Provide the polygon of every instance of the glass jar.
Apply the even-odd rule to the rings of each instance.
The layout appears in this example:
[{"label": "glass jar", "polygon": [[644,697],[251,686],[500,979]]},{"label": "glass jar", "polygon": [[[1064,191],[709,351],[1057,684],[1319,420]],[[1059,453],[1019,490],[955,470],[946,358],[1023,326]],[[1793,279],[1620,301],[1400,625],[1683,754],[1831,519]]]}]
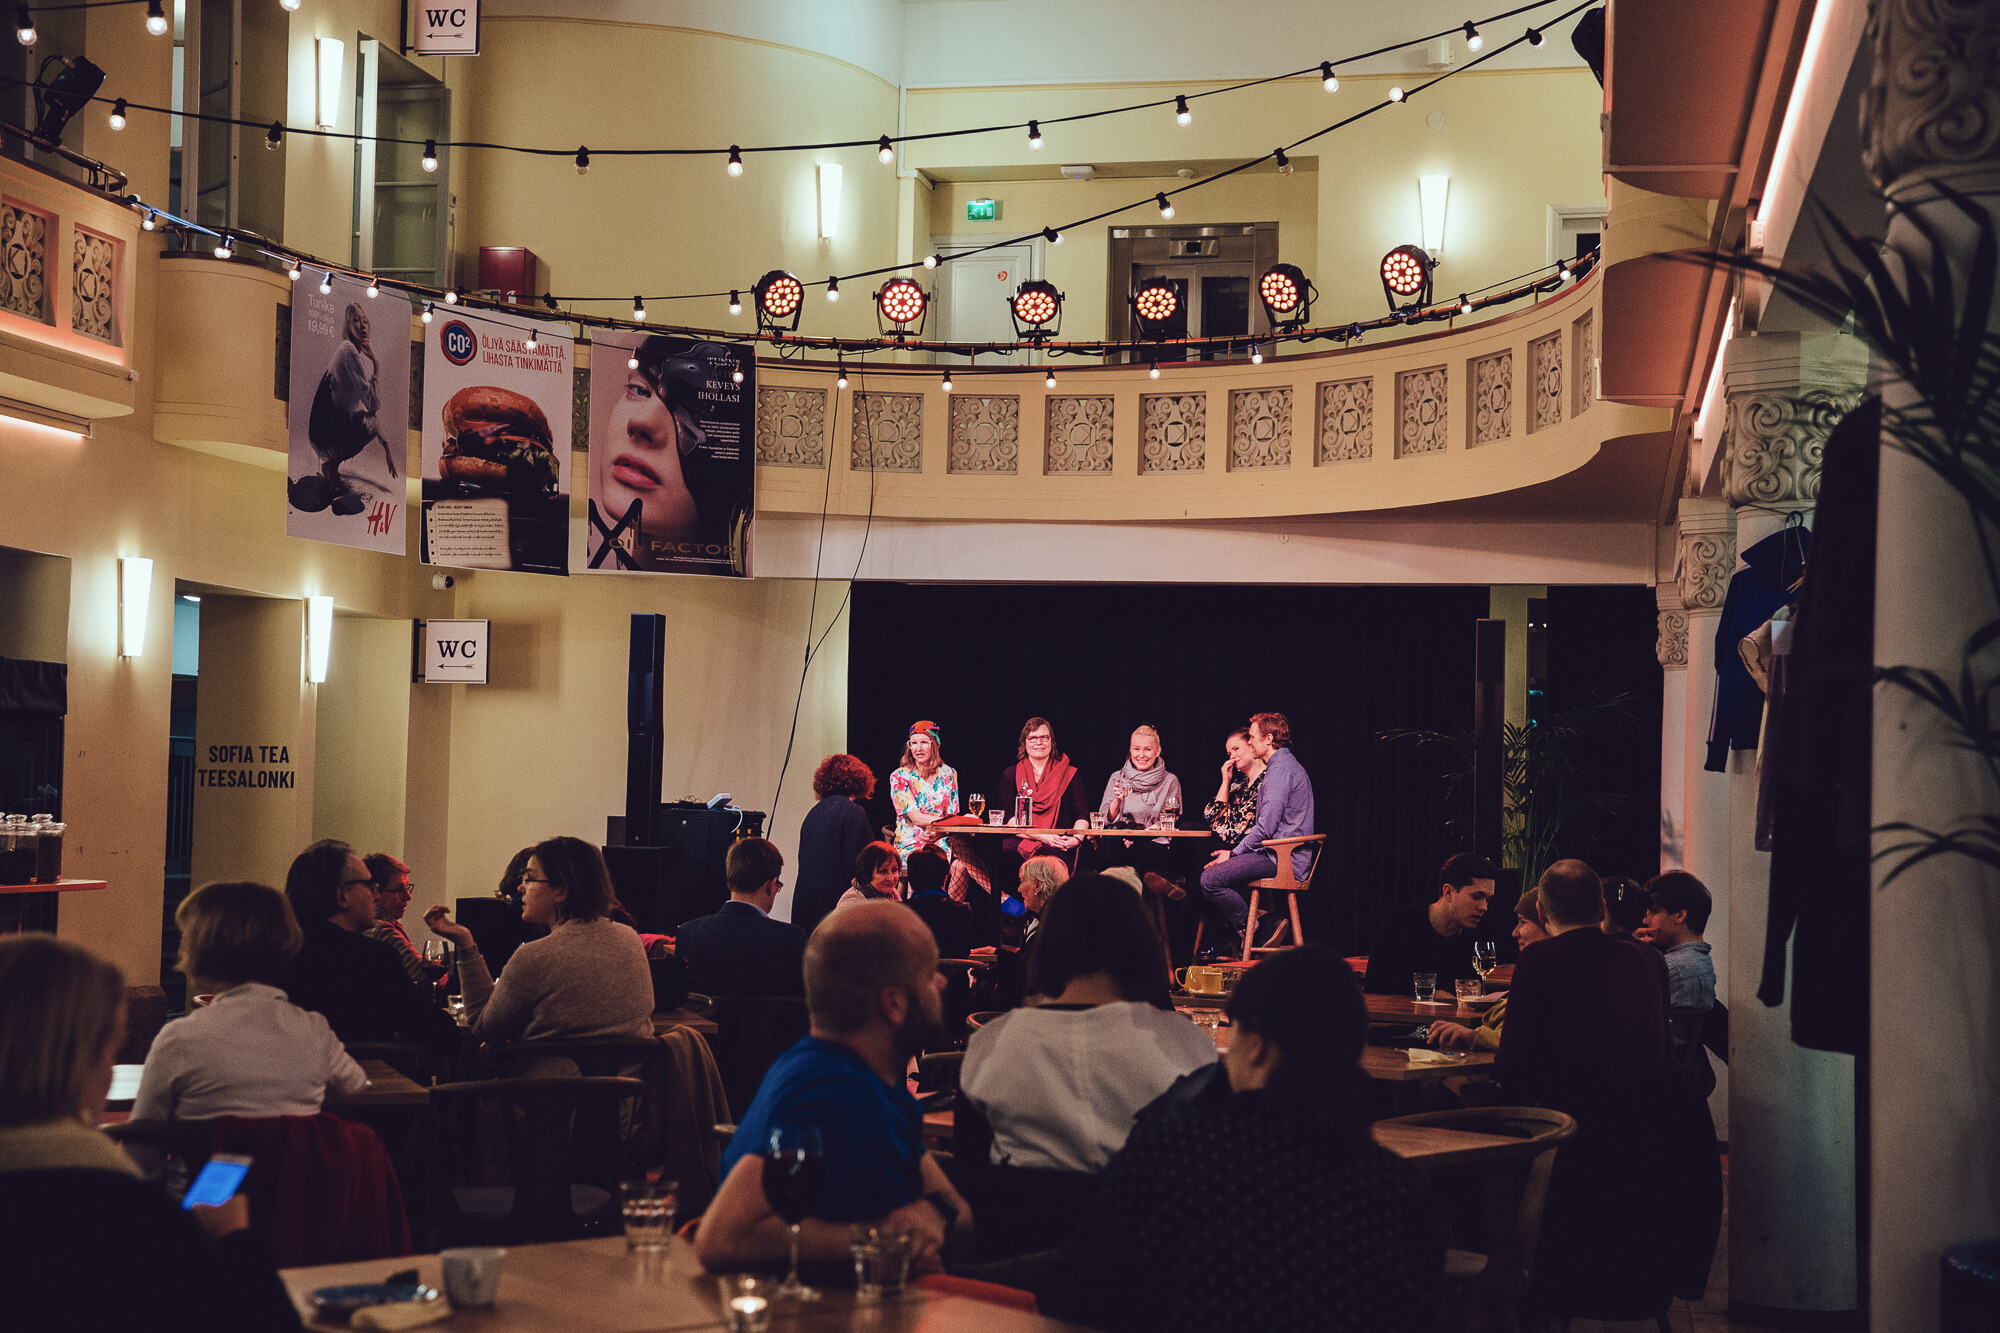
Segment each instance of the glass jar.
[{"label": "glass jar", "polygon": [[16,814],[8,817],[0,830],[0,885],[23,885],[33,883],[36,866],[35,845],[38,837],[31,829],[25,816]]},{"label": "glass jar", "polygon": [[66,824],[50,820],[38,824],[39,835],[36,841],[36,882],[40,884],[54,884],[62,877],[63,846]]}]

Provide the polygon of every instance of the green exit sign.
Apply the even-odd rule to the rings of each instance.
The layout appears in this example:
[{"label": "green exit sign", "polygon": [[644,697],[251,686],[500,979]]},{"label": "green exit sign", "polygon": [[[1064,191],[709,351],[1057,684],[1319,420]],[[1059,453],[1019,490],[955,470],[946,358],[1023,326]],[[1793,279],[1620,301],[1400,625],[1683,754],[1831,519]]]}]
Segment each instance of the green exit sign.
[{"label": "green exit sign", "polygon": [[966,204],[966,221],[998,221],[1001,214],[1001,207],[999,201],[989,198],[968,200]]}]

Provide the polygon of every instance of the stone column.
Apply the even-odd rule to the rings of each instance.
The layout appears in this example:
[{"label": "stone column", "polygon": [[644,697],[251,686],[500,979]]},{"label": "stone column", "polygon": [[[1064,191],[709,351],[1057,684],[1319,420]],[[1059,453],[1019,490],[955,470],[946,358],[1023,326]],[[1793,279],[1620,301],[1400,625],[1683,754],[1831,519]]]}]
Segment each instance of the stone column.
[{"label": "stone column", "polygon": [[1661,723],[1660,872],[1681,868],[1685,822],[1686,691],[1689,656],[1688,616],[1680,602],[1677,584],[1668,580],[1657,585],[1658,631],[1656,654],[1664,673]]},{"label": "stone column", "polygon": [[[1924,1329],[1938,1326],[1939,1253],[1955,1241],[2000,1236],[2000,873],[1970,857],[1948,853],[1895,873],[1901,857],[1877,860],[1871,907],[1870,1188],[1870,1316],[1875,1329]],[[2000,33],[2000,0],[1971,0],[1953,5],[1871,5],[1874,60],[1862,125],[1865,161],[1890,203],[1890,263],[1928,274],[1933,256],[1914,215],[1938,238],[1962,295],[1981,226],[1994,230],[2000,178],[2000,67],[1991,56]],[[1973,690],[1984,690],[1995,675],[1992,650],[1967,663],[1967,637],[2000,614],[1995,588],[1980,564],[1980,545],[1996,539],[1976,521],[1966,499],[1906,450],[1892,428],[1885,429],[1880,467],[1875,637],[1876,663],[1929,669],[1954,689],[1968,668]],[[1874,695],[1873,813],[1877,828],[1901,820],[1942,832],[2000,816],[2000,791],[1979,756],[1953,746],[1954,733],[1939,714],[1886,682]],[[1909,386],[1891,377],[1883,396],[1891,408],[1913,400]],[[1933,188],[1942,181],[1971,202],[1971,217]],[[1991,460],[1994,441],[1975,440],[1973,455]],[[2000,305],[1989,313],[1988,334],[2000,326]],[[1877,833],[1878,853],[1898,839]]]},{"label": "stone column", "polygon": [[[1728,940],[1735,964],[1719,990],[1731,1012],[1729,1301],[1732,1311],[1785,1323],[1858,1307],[1855,1216],[1854,1061],[1850,1056],[1807,1049],[1792,1042],[1789,1003],[1772,1009],[1757,999],[1767,928],[1770,854],[1756,849],[1757,752],[1743,749],[1728,758]],[[1855,339],[1830,335],[1741,334],[1729,344],[1724,372],[1723,499],[1735,509],[1738,555],[1809,514],[1817,498],[1824,440],[1858,396],[1867,357]]]}]

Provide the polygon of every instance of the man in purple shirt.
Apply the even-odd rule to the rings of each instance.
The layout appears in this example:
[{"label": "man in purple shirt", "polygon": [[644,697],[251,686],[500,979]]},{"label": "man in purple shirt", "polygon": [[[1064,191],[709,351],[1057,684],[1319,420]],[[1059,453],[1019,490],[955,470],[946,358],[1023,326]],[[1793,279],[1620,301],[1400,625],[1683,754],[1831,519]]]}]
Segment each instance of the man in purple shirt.
[{"label": "man in purple shirt", "polygon": [[[1314,804],[1311,780],[1291,752],[1288,720],[1280,713],[1259,713],[1252,719],[1247,735],[1252,752],[1266,764],[1258,795],[1255,824],[1234,847],[1216,851],[1201,875],[1201,888],[1206,897],[1235,933],[1235,942],[1218,941],[1221,954],[1240,954],[1242,933],[1251,926],[1245,887],[1251,881],[1272,877],[1276,872],[1276,856],[1264,848],[1265,840],[1309,835],[1315,832]],[[1303,846],[1292,851],[1294,874],[1302,878],[1310,872],[1314,852]]]}]

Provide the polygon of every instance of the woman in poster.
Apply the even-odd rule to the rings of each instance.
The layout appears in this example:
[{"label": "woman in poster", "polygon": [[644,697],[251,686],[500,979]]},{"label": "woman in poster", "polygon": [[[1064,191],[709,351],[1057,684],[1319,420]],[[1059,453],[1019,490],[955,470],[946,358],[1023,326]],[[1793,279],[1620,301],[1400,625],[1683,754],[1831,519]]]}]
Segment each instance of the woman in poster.
[{"label": "woman in poster", "polygon": [[[394,452],[388,441],[381,436],[377,421],[379,404],[377,356],[370,343],[370,323],[359,303],[350,303],[346,310],[342,340],[321,379],[311,406],[307,434],[321,465],[314,489],[304,477],[292,487],[294,507],[310,511],[330,507],[338,514],[358,514],[366,503],[340,474],[340,465],[380,440],[391,478],[398,476]],[[319,503],[300,503],[301,498]],[[317,488],[318,495],[305,494]]]},{"label": "woman in poster", "polygon": [[[717,367],[734,366],[734,352],[719,345],[655,336],[646,338],[631,356],[638,364],[626,370],[623,391],[610,413],[605,439],[592,441],[589,460],[593,542],[616,547],[617,568],[691,571],[705,566],[744,571],[743,532],[751,507],[752,465],[739,442],[713,442],[703,420],[715,409],[700,396],[712,387]],[[593,550],[593,568],[601,565],[602,550]]]}]

